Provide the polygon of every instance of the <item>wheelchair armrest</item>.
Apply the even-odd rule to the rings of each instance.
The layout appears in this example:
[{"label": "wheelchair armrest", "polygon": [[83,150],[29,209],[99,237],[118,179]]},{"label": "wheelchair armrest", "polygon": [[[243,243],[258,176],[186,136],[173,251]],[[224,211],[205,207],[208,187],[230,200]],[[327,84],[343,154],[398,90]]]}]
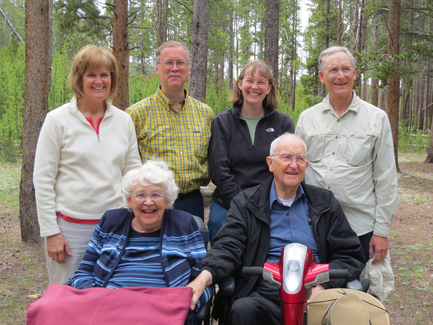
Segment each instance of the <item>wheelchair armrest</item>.
[{"label": "wheelchair armrest", "polygon": [[357,290],[358,291],[367,292],[369,288],[370,284],[370,280],[366,279],[363,280],[362,283],[358,280],[356,279],[349,282],[348,282],[346,287],[349,289]]},{"label": "wheelchair armrest", "polygon": [[234,277],[230,277],[223,279],[219,284],[219,293],[224,296],[229,296],[233,294],[235,287],[235,282]]},{"label": "wheelchair armrest", "polygon": [[349,289],[360,291],[363,291],[362,285],[360,281],[359,282],[358,278],[347,283],[346,288]]},{"label": "wheelchair armrest", "polygon": [[210,308],[212,304],[212,298],[211,298],[203,305],[197,310],[194,316],[195,321],[199,321],[200,322],[204,321],[208,316],[209,318]]}]

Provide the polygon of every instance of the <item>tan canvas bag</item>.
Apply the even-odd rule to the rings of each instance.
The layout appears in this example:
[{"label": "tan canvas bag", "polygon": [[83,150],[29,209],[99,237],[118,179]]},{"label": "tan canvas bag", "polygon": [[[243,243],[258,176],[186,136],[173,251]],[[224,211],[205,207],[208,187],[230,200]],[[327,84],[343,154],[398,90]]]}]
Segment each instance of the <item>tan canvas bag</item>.
[{"label": "tan canvas bag", "polygon": [[369,325],[369,313],[367,307],[361,298],[353,294],[347,294],[341,296],[330,304],[321,322],[322,325],[343,325],[352,324],[353,320],[355,320],[355,324],[364,325]]},{"label": "tan canvas bag", "polygon": [[[322,320],[324,320],[326,324],[331,324],[335,325],[339,324],[360,325],[366,325],[365,320],[360,316],[359,321],[355,315],[355,310],[359,309],[361,311],[358,315],[363,315],[362,310],[366,307],[368,311],[369,323],[366,324],[377,325],[390,325],[390,322],[387,310],[379,300],[372,296],[366,293],[349,289],[329,289],[319,293],[309,300],[308,305],[308,325],[322,325]],[[330,314],[332,306],[330,306],[340,298],[349,294],[358,297],[362,301],[351,299],[340,299],[338,303],[334,307],[332,311],[332,317],[336,317],[339,312],[344,313],[341,318],[337,318],[340,323],[326,323],[326,317],[330,317]],[[353,305],[349,307],[346,305],[349,301]]]}]

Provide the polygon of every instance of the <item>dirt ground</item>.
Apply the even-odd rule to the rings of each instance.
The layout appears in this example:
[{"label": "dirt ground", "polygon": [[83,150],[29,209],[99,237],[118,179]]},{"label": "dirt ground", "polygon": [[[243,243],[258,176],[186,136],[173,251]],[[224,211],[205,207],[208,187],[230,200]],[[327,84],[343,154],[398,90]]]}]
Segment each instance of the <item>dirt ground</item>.
[{"label": "dirt ground", "polygon": [[[418,162],[400,162],[402,172],[399,176],[399,205],[398,212],[394,221],[390,238],[390,249],[393,269],[395,276],[395,288],[384,303],[388,310],[392,325],[433,324],[433,164],[425,164]],[[12,207],[1,205],[0,213],[0,324],[25,324],[25,318],[27,307],[36,299],[26,297],[29,295],[42,294],[48,284],[43,251],[41,247],[21,242],[18,213]]]}]

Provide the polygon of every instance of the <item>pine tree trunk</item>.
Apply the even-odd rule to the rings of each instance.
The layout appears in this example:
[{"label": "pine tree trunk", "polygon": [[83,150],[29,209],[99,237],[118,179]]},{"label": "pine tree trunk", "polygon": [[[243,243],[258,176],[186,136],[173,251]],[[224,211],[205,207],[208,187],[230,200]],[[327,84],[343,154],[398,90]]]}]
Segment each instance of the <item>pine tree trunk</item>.
[{"label": "pine tree trunk", "polygon": [[274,77],[274,81],[277,86],[278,82],[278,69],[279,35],[279,22],[280,4],[280,0],[267,0],[266,11],[265,44],[264,56],[264,60],[271,68],[273,72]]},{"label": "pine tree trunk", "polygon": [[189,84],[189,95],[202,102],[204,102],[206,97],[206,85],[207,63],[208,38],[209,20],[209,0],[195,0],[194,3],[193,28],[193,32],[191,44],[192,54],[190,65],[191,65],[191,72]]},{"label": "pine tree trunk", "polygon": [[33,173],[35,152],[38,136],[45,117],[48,111],[49,77],[50,73],[49,68],[49,24],[50,0],[27,0],[25,5],[26,21],[26,48],[25,71],[25,87],[23,117],[23,151],[20,190],[20,215],[21,237],[24,242],[42,243],[39,232],[33,183]]},{"label": "pine tree trunk", "polygon": [[[399,112],[400,89],[399,78],[399,74],[395,72],[388,77],[388,89],[387,112],[390,121],[393,138],[394,151],[396,163],[396,168],[399,173],[400,171],[398,163],[398,134]],[[395,59],[395,56],[399,54],[399,33],[400,27],[401,5],[400,0],[390,0],[389,17],[388,53],[389,59]]]},{"label": "pine tree trunk", "polygon": [[[375,106],[378,106],[379,95],[378,84],[378,79],[376,78],[372,78],[371,81],[371,99],[370,103]],[[380,36],[379,31],[379,16],[374,17],[373,44],[373,51],[377,52],[378,48],[378,41]]]},{"label": "pine tree trunk", "polygon": [[117,61],[119,70],[118,77],[118,91],[117,95],[114,99],[113,104],[120,109],[124,110],[129,107],[129,43],[128,20],[128,2],[123,0],[114,0],[113,3],[114,8],[113,11],[113,53]]},{"label": "pine tree trunk", "polygon": [[233,62],[234,52],[234,16],[232,11],[230,14],[231,19],[230,20],[230,43],[229,48],[228,69],[228,77],[229,81],[228,86],[229,89],[232,89],[234,80]]}]

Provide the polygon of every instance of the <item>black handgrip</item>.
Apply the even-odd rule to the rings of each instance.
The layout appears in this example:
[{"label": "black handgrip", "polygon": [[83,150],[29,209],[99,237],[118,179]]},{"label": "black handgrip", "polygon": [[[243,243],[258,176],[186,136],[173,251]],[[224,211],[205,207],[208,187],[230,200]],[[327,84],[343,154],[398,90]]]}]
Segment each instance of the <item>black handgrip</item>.
[{"label": "black handgrip", "polygon": [[242,274],[248,276],[263,276],[263,267],[248,267],[246,266],[242,268]]},{"label": "black handgrip", "polygon": [[329,278],[332,279],[346,279],[348,278],[350,274],[348,270],[346,269],[330,269],[329,272]]}]

